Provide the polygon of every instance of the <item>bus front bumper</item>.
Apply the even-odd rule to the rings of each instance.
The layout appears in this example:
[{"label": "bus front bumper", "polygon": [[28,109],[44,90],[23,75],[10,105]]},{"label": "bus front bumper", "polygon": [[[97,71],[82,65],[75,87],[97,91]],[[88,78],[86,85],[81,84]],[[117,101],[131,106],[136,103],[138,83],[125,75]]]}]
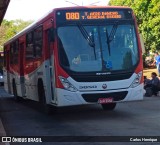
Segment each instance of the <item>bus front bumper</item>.
[{"label": "bus front bumper", "polygon": [[98,104],[98,99],[101,98],[113,98],[113,102],[123,102],[130,101],[143,100],[143,84],[140,84],[140,85],[134,88],[120,89],[116,90],[98,91],[88,91],[82,92],[76,91],[78,92],[73,92],[66,90],[58,88],[56,89],[57,105],[58,106],[70,106],[75,105],[92,104]]}]

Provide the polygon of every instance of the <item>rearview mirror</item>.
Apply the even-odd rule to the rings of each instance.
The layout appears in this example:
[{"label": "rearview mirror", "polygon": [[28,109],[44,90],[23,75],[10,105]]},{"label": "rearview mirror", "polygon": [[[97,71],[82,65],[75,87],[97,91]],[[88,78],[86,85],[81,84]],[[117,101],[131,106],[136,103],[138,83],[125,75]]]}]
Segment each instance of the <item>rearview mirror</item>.
[{"label": "rearview mirror", "polygon": [[142,34],[139,34],[141,46],[142,50],[142,54],[146,53],[145,52],[144,40]]}]

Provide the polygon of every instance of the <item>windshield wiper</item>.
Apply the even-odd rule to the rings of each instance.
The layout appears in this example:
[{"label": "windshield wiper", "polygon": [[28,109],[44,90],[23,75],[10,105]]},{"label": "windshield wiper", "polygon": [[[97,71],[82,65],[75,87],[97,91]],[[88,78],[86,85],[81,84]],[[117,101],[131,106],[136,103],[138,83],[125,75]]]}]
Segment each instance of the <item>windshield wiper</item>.
[{"label": "windshield wiper", "polygon": [[116,32],[118,26],[117,22],[118,23],[117,21],[113,26],[111,31],[109,35],[108,33],[108,31],[106,28],[106,35],[108,48],[109,55],[111,55],[110,48],[110,43],[114,38],[114,36]]},{"label": "windshield wiper", "polygon": [[78,23],[77,25],[80,31],[84,37],[87,41],[88,43],[91,47],[95,47],[95,44],[91,37],[88,33],[87,31],[82,24]]},{"label": "windshield wiper", "polygon": [[84,38],[85,38],[90,46],[94,48],[94,54],[96,60],[95,44],[94,41],[88,33],[87,31],[81,23],[77,23],[77,25]]}]

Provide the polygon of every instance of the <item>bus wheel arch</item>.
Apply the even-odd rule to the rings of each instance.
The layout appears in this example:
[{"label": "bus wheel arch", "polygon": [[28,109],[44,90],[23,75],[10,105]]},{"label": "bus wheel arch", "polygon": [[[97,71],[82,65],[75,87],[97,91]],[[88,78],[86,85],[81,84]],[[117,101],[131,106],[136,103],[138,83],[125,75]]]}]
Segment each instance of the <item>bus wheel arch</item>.
[{"label": "bus wheel arch", "polygon": [[43,104],[41,103],[46,104],[46,100],[44,87],[43,80],[41,78],[39,79],[38,80],[37,88],[38,92],[38,98],[40,103]]},{"label": "bus wheel arch", "polygon": [[20,99],[17,93],[17,91],[16,82],[14,78],[12,81],[12,85],[13,93],[15,101],[19,101]]},{"label": "bus wheel arch", "polygon": [[41,109],[43,109],[42,112],[44,112],[46,114],[51,114],[52,113],[51,106],[48,104],[47,104],[45,92],[43,81],[42,79],[38,79],[37,87],[38,93],[39,102],[41,106],[40,110]]}]

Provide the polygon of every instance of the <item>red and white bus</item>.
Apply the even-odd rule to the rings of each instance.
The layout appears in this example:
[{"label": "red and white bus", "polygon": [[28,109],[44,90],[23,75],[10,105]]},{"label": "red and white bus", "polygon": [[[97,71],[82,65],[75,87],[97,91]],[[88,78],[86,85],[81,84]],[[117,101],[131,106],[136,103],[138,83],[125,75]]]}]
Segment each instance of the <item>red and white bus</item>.
[{"label": "red and white bus", "polygon": [[127,7],[72,7],[68,8],[57,8],[53,10],[48,14],[19,33],[7,42],[4,45],[4,55],[5,59],[4,64],[4,82],[5,90],[15,96],[15,98],[21,97],[41,102],[43,104],[57,106],[66,106],[98,103],[102,104],[103,109],[109,110],[113,110],[118,102],[130,101],[143,99],[143,72],[141,45],[136,20],[132,10]]}]

